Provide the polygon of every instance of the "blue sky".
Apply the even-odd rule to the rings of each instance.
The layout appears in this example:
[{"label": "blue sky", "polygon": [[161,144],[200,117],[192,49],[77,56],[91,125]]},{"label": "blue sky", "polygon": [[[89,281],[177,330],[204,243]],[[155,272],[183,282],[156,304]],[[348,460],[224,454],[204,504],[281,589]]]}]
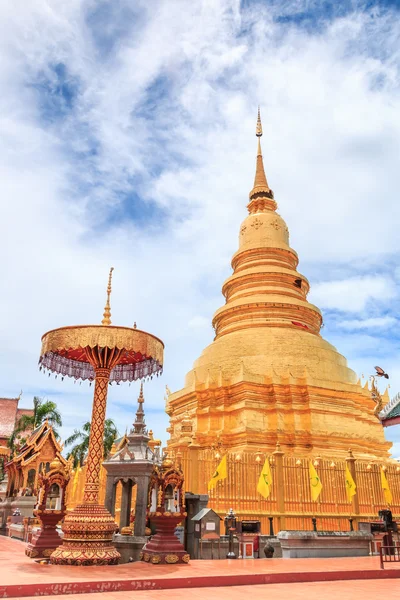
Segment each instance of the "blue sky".
[{"label": "blue sky", "polygon": [[[254,130],[257,105],[261,103],[264,129],[263,145],[266,174],[291,234],[291,244],[300,256],[300,270],[311,282],[310,300],[323,309],[324,335],[348,358],[351,368],[367,378],[377,363],[390,373],[391,396],[400,390],[398,310],[400,271],[398,164],[400,139],[399,54],[400,23],[398,2],[233,1],[229,0],[131,2],[119,0],[4,1],[0,8],[0,112],[1,226],[3,292],[0,298],[2,316],[1,396],[15,397],[23,389],[23,404],[29,406],[34,394],[56,399],[63,411],[66,435],[90,417],[91,387],[43,377],[37,369],[41,335],[50,328],[77,323],[101,322],[109,266],[115,266],[112,311],[114,324],[137,325],[161,337],[166,345],[164,377],[145,386],[148,425],[165,440],[164,388],[180,389],[194,360],[212,339],[211,317],[222,303],[221,286],[228,275],[254,174],[256,144]],[[108,412],[122,431],[133,421],[138,385],[111,387]],[[387,435],[397,443],[394,453],[400,456],[400,432],[393,428]]]}]

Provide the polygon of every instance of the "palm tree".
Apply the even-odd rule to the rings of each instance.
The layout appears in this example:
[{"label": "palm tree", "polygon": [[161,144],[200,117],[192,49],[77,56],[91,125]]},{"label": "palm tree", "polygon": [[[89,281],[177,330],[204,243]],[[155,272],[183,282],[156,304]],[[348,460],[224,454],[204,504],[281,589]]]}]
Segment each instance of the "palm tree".
[{"label": "palm tree", "polygon": [[62,420],[60,412],[58,410],[55,402],[43,399],[35,396],[33,400],[33,415],[22,415],[18,421],[16,428],[16,433],[17,433],[29,430],[34,430],[42,425],[47,420],[52,427],[56,437],[60,437],[54,426],[62,427]]},{"label": "palm tree", "polygon": [[[65,446],[69,446],[75,444],[67,455],[67,459],[73,457],[73,467],[82,466],[88,451],[91,425],[90,421],[84,423],[81,430],[75,430],[71,436],[65,440]],[[105,419],[104,438],[104,451],[103,455],[105,459],[111,450],[112,446],[118,435],[117,427],[112,419]]]},{"label": "palm tree", "polygon": [[26,438],[22,438],[21,433],[30,431],[34,431],[38,427],[39,427],[47,420],[52,427],[56,437],[59,438],[59,435],[54,426],[62,427],[62,418],[55,402],[46,400],[35,396],[33,400],[33,415],[22,415],[19,419],[13,432],[8,441],[8,445],[11,449],[13,455],[26,442]]}]

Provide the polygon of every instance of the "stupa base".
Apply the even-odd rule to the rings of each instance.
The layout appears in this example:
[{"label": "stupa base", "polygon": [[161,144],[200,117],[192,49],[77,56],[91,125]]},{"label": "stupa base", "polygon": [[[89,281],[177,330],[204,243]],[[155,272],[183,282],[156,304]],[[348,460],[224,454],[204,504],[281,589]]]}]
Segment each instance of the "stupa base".
[{"label": "stupa base", "polygon": [[116,526],[114,519],[104,507],[96,504],[83,504],[76,507],[71,513],[66,516],[63,526],[64,537],[63,542],[51,555],[50,560],[51,564],[64,565],[89,566],[115,565],[119,563],[120,555],[114,547],[112,541]]}]

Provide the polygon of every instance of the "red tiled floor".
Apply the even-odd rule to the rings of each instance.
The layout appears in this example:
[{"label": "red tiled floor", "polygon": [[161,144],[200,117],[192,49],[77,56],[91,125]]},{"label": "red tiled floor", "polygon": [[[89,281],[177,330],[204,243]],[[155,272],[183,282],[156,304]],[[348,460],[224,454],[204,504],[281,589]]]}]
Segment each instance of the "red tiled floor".
[{"label": "red tiled floor", "polygon": [[[231,600],[240,600],[254,596],[261,600],[269,598],[276,600],[338,600],[369,600],[380,598],[387,600],[398,600],[400,583],[396,580],[355,580],[348,582],[339,581],[326,583],[315,582],[309,583],[275,584],[232,587],[206,588],[191,589],[188,594],[188,590],[173,590],[173,600],[188,600],[190,594],[190,600],[221,600],[227,597]],[[68,596],[68,600],[109,600],[132,600],[132,592],[106,592],[98,594],[72,595]],[[171,597],[171,590],[159,590],[157,591],[142,591],[137,600],[166,600]],[[65,600],[65,596],[51,596],[55,600]]]},{"label": "red tiled floor", "polygon": [[39,564],[24,556],[24,543],[0,536],[0,597],[13,597],[39,595],[49,595],[97,592],[108,592],[106,597],[115,592],[142,590],[173,589],[175,597],[178,588],[193,588],[184,592],[191,595],[195,593],[194,588],[203,588],[202,597],[206,596],[205,587],[212,586],[289,583],[311,581],[370,579],[400,577],[400,563],[388,565],[383,572],[379,569],[379,557],[328,559],[276,559],[217,561],[193,561],[188,565],[151,565],[144,563],[135,563],[111,567],[64,567]]}]

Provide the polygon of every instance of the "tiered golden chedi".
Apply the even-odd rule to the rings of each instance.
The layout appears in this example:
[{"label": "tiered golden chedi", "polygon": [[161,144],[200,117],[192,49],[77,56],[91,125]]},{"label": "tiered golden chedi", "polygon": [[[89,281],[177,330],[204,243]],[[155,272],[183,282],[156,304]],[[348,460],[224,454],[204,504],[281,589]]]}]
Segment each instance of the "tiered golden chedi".
[{"label": "tiered golden chedi", "polygon": [[214,340],[203,352],[187,375],[183,389],[167,397],[167,412],[170,416],[170,448],[187,449],[185,465],[188,488],[195,492],[204,485],[197,480],[194,451],[209,448],[238,453],[250,450],[269,454],[275,450],[278,441],[284,454],[305,457],[333,457],[344,460],[350,446],[359,460],[388,460],[390,444],[385,439],[381,425],[374,413],[375,406],[367,385],[362,386],[342,355],[320,335],[322,317],[319,309],[308,301],[309,281],[297,270],[298,256],[290,246],[288,227],[277,211],[277,205],[265,175],[260,143],[261,122],[258,114],[257,130],[258,148],[254,186],[250,193],[249,214],[240,226],[239,249],[232,258],[233,273],[221,287],[227,302],[214,314],[213,325],[216,333]]}]

